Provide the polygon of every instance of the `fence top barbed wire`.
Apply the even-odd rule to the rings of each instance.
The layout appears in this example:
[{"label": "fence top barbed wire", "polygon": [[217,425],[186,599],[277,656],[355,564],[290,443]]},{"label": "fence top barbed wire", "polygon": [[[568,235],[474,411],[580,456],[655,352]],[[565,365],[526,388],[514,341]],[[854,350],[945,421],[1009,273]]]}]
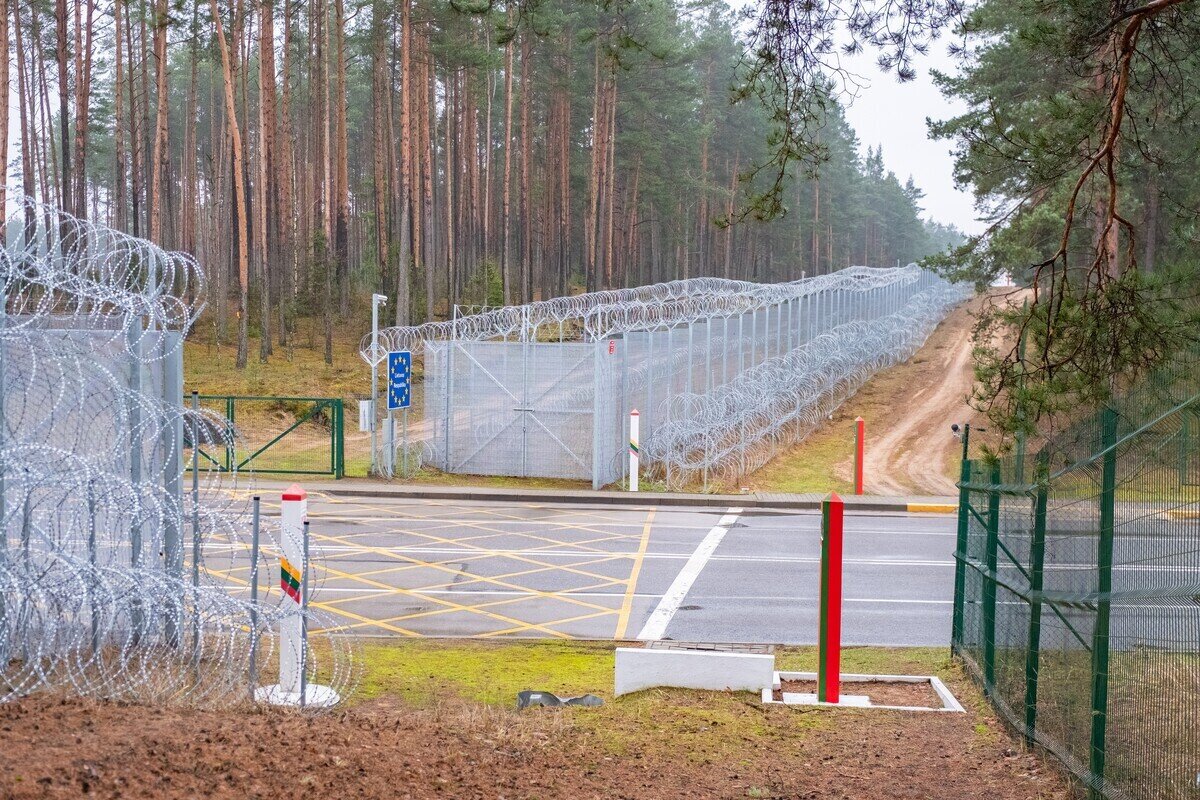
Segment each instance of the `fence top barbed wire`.
[{"label": "fence top barbed wire", "polygon": [[894,284],[906,285],[917,281],[926,271],[912,263],[904,267],[881,268],[853,266],[828,274],[773,285],[709,277],[686,279],[626,289],[600,291],[495,309],[450,320],[380,329],[378,350],[374,350],[371,332],[364,335],[360,343],[360,354],[367,363],[378,363],[380,352],[399,350],[422,352],[425,342],[445,340],[483,340],[497,338],[536,341],[542,326],[577,326],[584,337],[594,340],[635,330],[649,330],[751,312],[829,290],[858,290]]}]

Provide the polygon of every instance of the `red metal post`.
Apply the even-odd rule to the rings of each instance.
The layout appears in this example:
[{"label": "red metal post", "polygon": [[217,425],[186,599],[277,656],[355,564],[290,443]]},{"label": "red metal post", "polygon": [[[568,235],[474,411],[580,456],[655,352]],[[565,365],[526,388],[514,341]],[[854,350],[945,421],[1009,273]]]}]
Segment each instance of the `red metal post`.
[{"label": "red metal post", "polygon": [[854,490],[856,495],[863,495],[863,489],[864,455],[865,437],[865,421],[861,416],[856,418],[855,423],[856,424],[855,435]]},{"label": "red metal post", "polygon": [[821,571],[819,605],[819,653],[817,699],[822,702],[837,703],[839,698],[842,590],[843,521],[844,503],[836,493],[831,493],[822,503]]}]

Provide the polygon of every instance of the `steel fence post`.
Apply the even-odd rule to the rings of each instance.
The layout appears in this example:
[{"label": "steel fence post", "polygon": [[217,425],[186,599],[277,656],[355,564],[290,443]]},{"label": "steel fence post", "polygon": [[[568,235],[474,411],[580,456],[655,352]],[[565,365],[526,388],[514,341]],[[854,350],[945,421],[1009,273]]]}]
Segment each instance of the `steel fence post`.
[{"label": "steel fence post", "polygon": [[446,373],[444,407],[444,419],[445,423],[444,438],[444,468],[446,472],[453,472],[454,468],[451,450],[451,406],[453,391],[453,353],[456,346],[456,341],[453,337],[454,332],[452,328],[452,338],[446,345]]},{"label": "steel fence post", "polygon": [[[94,593],[94,583],[96,578],[97,560],[96,519],[96,508],[94,484],[93,480],[89,479],[87,485],[87,498],[89,525],[88,538],[88,556],[91,573],[89,575],[89,592],[93,592],[91,599],[90,631],[91,653],[97,654],[100,648],[97,611],[97,599]],[[177,636],[172,643],[178,644]]]},{"label": "steel fence post", "polygon": [[[192,392],[192,416],[191,425],[193,450],[191,491],[192,497],[192,581],[194,604],[198,605],[198,595],[201,549],[199,502],[199,395],[197,391]],[[199,658],[199,641],[200,635],[198,610],[194,608],[193,640],[194,658]],[[232,405],[232,398],[228,398],[227,411]],[[232,438],[232,426],[227,436]],[[227,439],[227,449],[230,444]]]},{"label": "steel fence post", "polygon": [[[600,429],[599,431],[601,400],[601,371],[603,362],[600,355],[603,342],[598,338],[593,345],[593,377],[592,440],[592,488],[597,491],[600,487]],[[526,406],[528,406],[528,398],[526,397]],[[527,466],[523,471],[527,474]]]},{"label": "steel fence post", "polygon": [[253,701],[257,682],[258,608],[258,580],[260,541],[260,496],[256,495],[252,498],[252,525],[250,583],[250,633],[249,672],[250,696]]},{"label": "steel fence post", "polygon": [[302,522],[303,552],[300,593],[301,598],[300,619],[300,637],[299,706],[302,710],[306,707],[308,678],[307,674],[308,664],[307,639],[308,627],[307,613],[311,588],[309,544],[309,521],[306,517]]},{"label": "steel fence post", "polygon": [[1091,777],[1089,794],[1096,799],[1104,797],[1106,755],[1110,621],[1113,556],[1113,544],[1115,528],[1116,445],[1117,412],[1109,407],[1101,412],[1102,478],[1099,502],[1100,522],[1097,546],[1097,614],[1093,634],[1091,692],[1091,737],[1089,767]]},{"label": "steel fence post", "polygon": [[1034,514],[1032,538],[1030,552],[1030,615],[1025,670],[1025,736],[1030,743],[1035,739],[1038,689],[1038,675],[1040,656],[1040,642],[1041,592],[1043,588],[1043,578],[1048,492],[1049,451],[1044,449],[1037,456],[1036,477],[1037,485],[1034,503]]},{"label": "steel fence post", "polygon": [[[667,345],[668,359],[666,387],[664,406],[666,410],[663,421],[656,423],[658,430],[662,429],[670,414],[670,405],[674,379],[674,358],[675,354],[673,341],[674,325],[667,329]],[[668,490],[670,488],[672,474],[670,452],[662,453],[666,457],[665,472],[665,479]]]},{"label": "steel fence post", "polygon": [[335,479],[341,479],[345,477],[345,442],[344,419],[344,401],[341,399],[336,399],[336,417],[337,419],[335,427],[337,435],[335,446],[336,450],[336,468]]},{"label": "steel fence post", "polygon": [[998,545],[1000,506],[1000,495],[998,489],[1001,477],[1000,462],[996,460],[992,465],[989,477],[987,527],[985,558],[986,570],[983,587],[983,606],[982,610],[984,631],[983,635],[984,659],[983,668],[985,693],[990,695],[994,690],[995,664],[995,610],[996,612]]},{"label": "steel fence post", "polygon": [[378,395],[378,299],[380,295],[372,294],[371,303],[372,325],[371,364],[370,436],[371,447],[370,466],[370,475],[378,475],[377,448],[377,426],[376,422],[377,412],[376,406]]},{"label": "steel fence post", "polygon": [[969,539],[970,507],[970,499],[971,493],[968,487],[971,477],[972,465],[969,459],[964,458],[961,463],[959,484],[960,488],[955,559],[954,588],[951,647],[953,653],[959,654],[963,647],[963,635],[965,591],[965,564]]},{"label": "steel fence post", "polygon": [[723,340],[722,355],[722,383],[726,383],[729,381],[728,366],[729,337],[728,330],[728,325],[729,319],[727,314],[723,318],[723,332],[722,336]]}]

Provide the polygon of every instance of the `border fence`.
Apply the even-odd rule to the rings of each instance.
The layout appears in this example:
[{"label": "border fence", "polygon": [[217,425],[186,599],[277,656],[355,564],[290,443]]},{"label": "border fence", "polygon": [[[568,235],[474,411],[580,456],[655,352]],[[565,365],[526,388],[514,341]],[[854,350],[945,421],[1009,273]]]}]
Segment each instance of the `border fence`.
[{"label": "border fence", "polygon": [[[855,267],[779,285],[703,278],[554,299],[416,326],[382,329],[377,345],[368,334],[360,348],[367,363],[380,363],[387,351],[408,350],[421,359],[424,391],[421,421],[413,439],[421,444],[421,461],[446,472],[591,480],[594,489],[626,479],[630,413],[636,409],[641,418],[640,460],[649,477],[676,489],[691,483],[730,482],[756,470],[782,448],[802,439],[875,371],[911,356],[949,309],[970,292],[914,265],[892,268]],[[385,453],[375,463],[394,463]]]},{"label": "border fence", "polygon": [[1200,793],[1200,443],[1195,436],[1200,400],[1193,364],[1183,372],[1162,376],[1088,417],[1077,419],[1039,447],[997,460],[963,459],[951,645],[1000,714],[1028,738],[1052,752],[1082,781],[1093,798],[1196,798]]},{"label": "border fence", "polygon": [[[0,221],[0,461],[0,704],[43,690],[136,702],[178,702],[226,707],[251,702],[258,681],[275,677],[272,662],[301,666],[300,686],[328,685],[345,697],[358,675],[354,639],[326,612],[273,584],[272,574],[283,576],[293,535],[262,519],[247,496],[249,472],[231,464],[230,475],[199,462],[200,447],[236,454],[232,429],[221,415],[183,402],[182,341],[204,307],[204,272],[192,258],[26,198],[9,188],[9,215]],[[305,551],[288,572],[306,592],[317,589],[323,575],[320,554]],[[298,627],[311,632],[298,638],[285,634]]]}]

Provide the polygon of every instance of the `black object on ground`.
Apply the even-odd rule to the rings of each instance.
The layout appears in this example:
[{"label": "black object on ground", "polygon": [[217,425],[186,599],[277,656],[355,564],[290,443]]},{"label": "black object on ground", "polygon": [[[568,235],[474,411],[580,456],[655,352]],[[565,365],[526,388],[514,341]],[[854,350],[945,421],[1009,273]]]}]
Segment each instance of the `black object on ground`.
[{"label": "black object on ground", "polygon": [[603,700],[595,695],[587,694],[581,696],[568,698],[561,698],[549,692],[526,690],[518,693],[517,708],[522,709],[533,706],[553,707],[568,706],[574,706],[593,707],[603,705]]}]

